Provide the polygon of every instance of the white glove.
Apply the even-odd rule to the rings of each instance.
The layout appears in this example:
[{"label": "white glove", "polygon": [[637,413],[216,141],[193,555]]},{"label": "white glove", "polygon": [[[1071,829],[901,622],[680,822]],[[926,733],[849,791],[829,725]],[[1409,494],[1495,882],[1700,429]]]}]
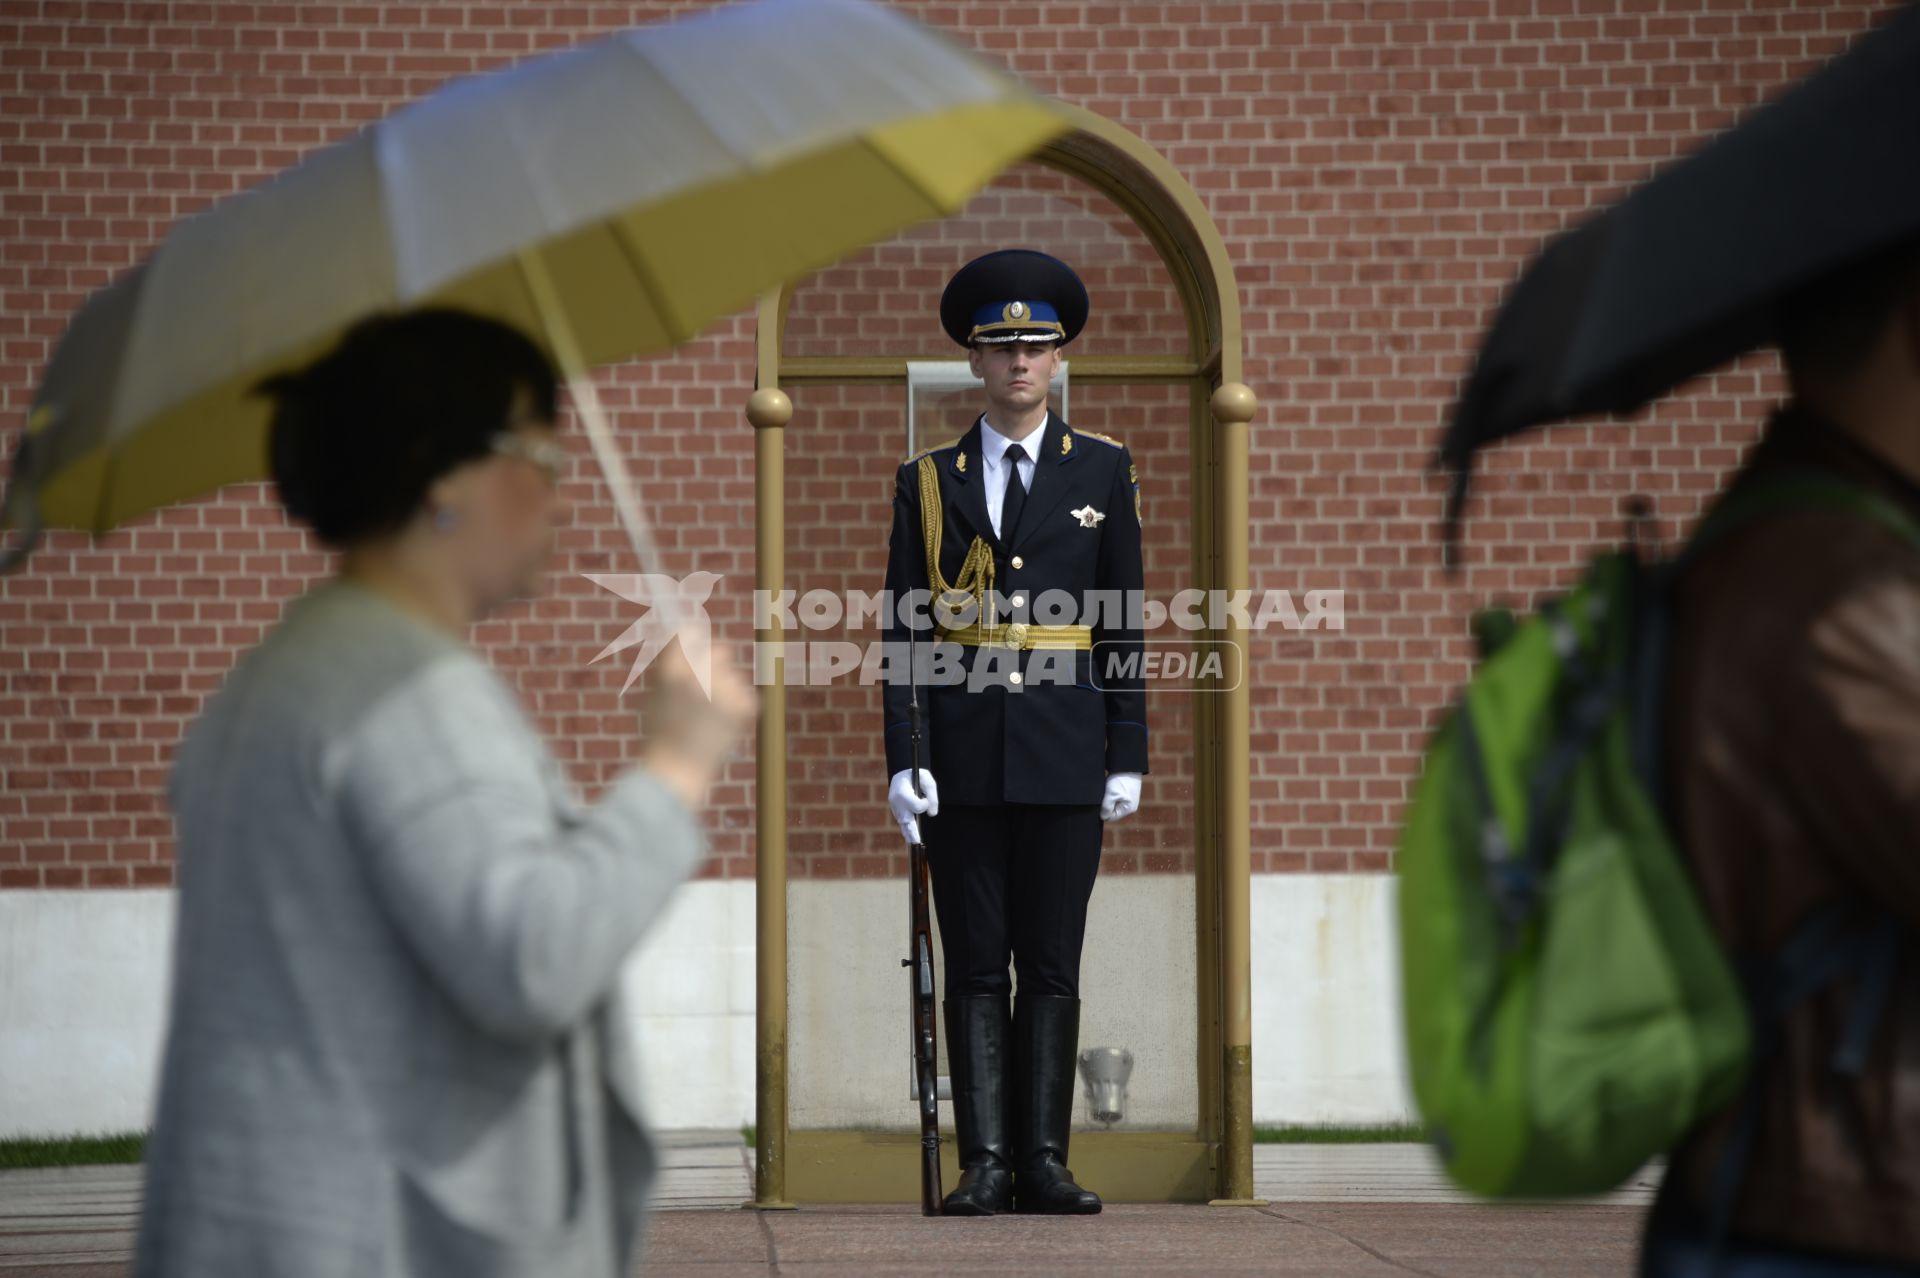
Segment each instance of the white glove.
[{"label": "white glove", "polygon": [[919,778],[924,795],[915,795],[909,769],[903,769],[893,775],[890,782],[888,800],[891,813],[909,844],[921,842],[917,817],[921,815],[937,815],[939,810],[937,785],[931,773],[923,768],[919,770]]},{"label": "white glove", "polygon": [[1113,773],[1108,776],[1101,806],[1101,820],[1106,821],[1120,820],[1138,810],[1143,775],[1136,773]]}]

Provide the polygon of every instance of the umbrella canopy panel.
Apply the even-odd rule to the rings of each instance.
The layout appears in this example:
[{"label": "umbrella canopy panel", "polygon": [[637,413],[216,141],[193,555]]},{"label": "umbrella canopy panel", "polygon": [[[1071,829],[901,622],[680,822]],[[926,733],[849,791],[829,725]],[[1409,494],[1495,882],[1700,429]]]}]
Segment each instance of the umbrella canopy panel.
[{"label": "umbrella canopy panel", "polygon": [[288,174],[178,226],[148,260],[88,302],[55,355],[34,406],[24,475],[47,525],[103,531],[139,513],[265,473],[265,405],[250,392],[263,377],[310,360],[359,317],[383,309],[438,303],[466,306],[548,337],[521,255],[537,250],[589,364],[668,348],[751,301],[756,293],[914,221],[951,212],[998,169],[1065,128],[1058,111],[999,70],[883,7],[858,0],[766,0],[644,30],[456,84],[313,156]]}]

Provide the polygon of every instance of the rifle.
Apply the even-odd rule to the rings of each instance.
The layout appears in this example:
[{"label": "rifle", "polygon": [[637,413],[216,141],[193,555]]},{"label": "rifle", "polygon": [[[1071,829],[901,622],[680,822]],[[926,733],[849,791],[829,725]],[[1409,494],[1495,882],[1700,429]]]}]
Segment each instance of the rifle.
[{"label": "rifle", "polygon": [[[937,1016],[929,902],[929,873],[925,843],[917,840],[910,845],[910,957],[901,961],[911,975],[911,1052],[915,1070],[921,1126],[921,1183],[922,1213],[926,1216],[942,1215],[942,1177],[939,1148],[937,1078]],[[917,673],[910,669],[910,777],[916,796],[924,797],[920,780],[921,715],[917,695]]]}]

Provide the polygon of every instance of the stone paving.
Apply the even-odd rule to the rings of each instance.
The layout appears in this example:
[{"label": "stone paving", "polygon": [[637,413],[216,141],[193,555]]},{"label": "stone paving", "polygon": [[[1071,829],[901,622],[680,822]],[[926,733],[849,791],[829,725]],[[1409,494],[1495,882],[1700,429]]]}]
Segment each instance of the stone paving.
[{"label": "stone paving", "polygon": [[[1485,1205],[1448,1185],[1426,1147],[1415,1145],[1256,1146],[1255,1180],[1265,1208],[1112,1204],[1100,1217],[926,1220],[905,1206],[817,1207],[773,1214],[739,1210],[751,1193],[751,1153],[734,1134],[668,1133],[663,1136],[665,1166],[648,1248],[648,1273],[706,1278],[780,1274],[979,1274],[1005,1272],[1133,1274],[1440,1275],[1623,1275],[1631,1272],[1638,1231],[1659,1177],[1652,1168],[1607,1198],[1570,1204]],[[139,1167],[94,1167],[0,1172],[0,1278],[119,1278],[126,1273],[140,1196]]]}]

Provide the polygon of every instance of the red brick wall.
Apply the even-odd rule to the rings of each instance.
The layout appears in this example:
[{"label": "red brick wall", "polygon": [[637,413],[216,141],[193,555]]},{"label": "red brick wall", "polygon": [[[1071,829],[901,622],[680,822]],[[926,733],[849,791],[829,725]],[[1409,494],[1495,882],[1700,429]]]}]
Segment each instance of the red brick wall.
[{"label": "red brick wall", "polygon": [[[1464,574],[1440,575],[1433,535],[1440,490],[1422,468],[1488,307],[1541,236],[1650,171],[1835,50],[1890,6],[1870,0],[1352,0],[1346,3],[1040,5],[902,4],[1060,95],[1121,121],[1165,152],[1201,193],[1232,251],[1246,314],[1246,375],[1263,402],[1253,433],[1254,587],[1346,589],[1346,632],[1258,636],[1253,670],[1256,870],[1377,870],[1388,866],[1397,811],[1424,731],[1465,670],[1465,612],[1492,594],[1526,598],[1563,580],[1590,545],[1616,535],[1621,496],[1644,491],[1671,535],[1734,462],[1778,388],[1770,359],[1758,356],[1625,426],[1569,427],[1491,458],[1475,504]],[[0,443],[9,451],[48,351],[80,300],[151,246],[168,225],[450,77],[698,4],[0,2]],[[55,534],[25,573],[0,582],[0,887],[119,886],[170,881],[163,784],[174,741],[231,661],[328,562],[252,487],[158,515],[98,541]],[[673,567],[725,573],[718,614],[728,635],[746,639],[752,564],[751,320],[738,318],[678,354],[608,372],[604,385]],[[941,271],[1011,226],[1086,266],[1100,312],[1082,350],[1145,351],[1172,335],[1150,259],[1097,201],[1026,173],[977,211],[978,245],[957,228],[927,229],[817,282],[796,302],[792,349],[825,354],[850,332],[887,353],[947,354],[915,307],[855,302],[902,279],[910,296],[931,300]],[[617,662],[586,664],[624,622],[626,606],[577,574],[629,568],[583,453],[567,484],[579,511],[549,600],[485,626],[483,642],[524,691],[583,784],[599,785],[632,754],[632,715]],[[896,391],[804,387],[788,442],[794,585],[876,584],[890,465],[863,445],[898,429]],[[794,844],[803,874],[871,872],[898,846],[882,813],[870,695],[827,688],[794,697]],[[1166,389],[1075,388],[1074,421],[1127,438],[1143,461],[1155,588],[1173,589],[1184,567],[1185,413]],[[1182,710],[1163,698],[1147,812],[1119,830],[1117,869],[1174,865],[1185,844]],[[720,789],[714,874],[751,873],[752,765],[740,762]]]}]

